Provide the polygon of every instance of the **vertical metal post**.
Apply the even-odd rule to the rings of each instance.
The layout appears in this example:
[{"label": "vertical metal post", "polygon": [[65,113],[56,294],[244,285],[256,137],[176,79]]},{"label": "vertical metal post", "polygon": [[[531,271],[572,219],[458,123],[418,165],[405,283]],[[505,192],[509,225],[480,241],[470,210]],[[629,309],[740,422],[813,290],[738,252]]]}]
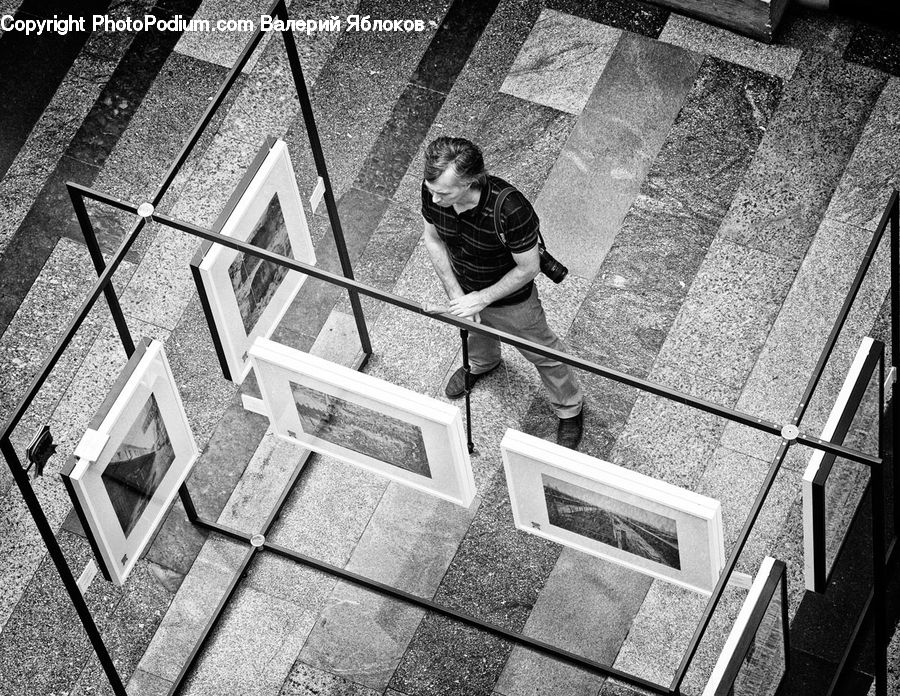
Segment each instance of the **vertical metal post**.
[{"label": "vertical metal post", "polygon": [[887,696],[887,658],[888,638],[886,622],[886,596],[887,588],[885,556],[884,464],[886,438],[883,403],[884,395],[884,354],[883,349],[880,361],[879,390],[879,415],[878,424],[879,455],[883,462],[871,466],[872,535],[873,553],[873,588],[874,656],[876,696]]},{"label": "vertical metal post", "polygon": [[[83,199],[79,191],[73,189],[67,183],[67,189],[83,234],[85,239],[86,245],[98,276],[102,275],[106,267],[105,261]],[[131,357],[135,350],[135,345],[131,335],[112,283],[109,283],[104,290],[104,294],[127,357]]]},{"label": "vertical metal post", "polygon": [[890,247],[891,301],[890,305],[891,327],[891,363],[895,371],[896,384],[892,388],[892,398],[893,406],[891,410],[892,419],[890,425],[891,441],[890,458],[893,473],[892,480],[894,511],[894,536],[900,538],[900,424],[897,419],[900,412],[900,401],[896,385],[900,383],[900,331],[900,197],[895,189],[893,199],[893,205],[890,217]]},{"label": "vertical metal post", "polygon": [[191,496],[190,495],[186,482],[183,482],[179,488],[179,496],[181,500],[187,516],[190,522],[195,523],[198,519],[198,515]]},{"label": "vertical metal post", "polygon": [[114,696],[127,696],[127,693],[79,587],[65,559],[63,552],[43,511],[12,444],[9,438],[5,437],[0,443],[0,447],[22,496],[36,525],[65,588],[76,610],[112,688]]},{"label": "vertical metal post", "polygon": [[469,362],[468,349],[468,329],[460,329],[460,333],[462,345],[462,358],[464,373],[465,400],[466,416],[467,440],[467,449],[470,454],[474,453],[475,449],[472,434],[471,405],[470,400],[470,381],[471,367]]},{"label": "vertical metal post", "polygon": [[[282,34],[305,124],[318,175],[322,178],[324,185],[324,197],[343,274],[350,279],[354,278],[347,248],[322,149],[294,37],[290,30],[283,30]],[[353,312],[363,352],[368,355],[373,353],[358,293],[354,290],[347,290]],[[282,0],[274,11],[286,23],[288,18],[285,4]]]}]

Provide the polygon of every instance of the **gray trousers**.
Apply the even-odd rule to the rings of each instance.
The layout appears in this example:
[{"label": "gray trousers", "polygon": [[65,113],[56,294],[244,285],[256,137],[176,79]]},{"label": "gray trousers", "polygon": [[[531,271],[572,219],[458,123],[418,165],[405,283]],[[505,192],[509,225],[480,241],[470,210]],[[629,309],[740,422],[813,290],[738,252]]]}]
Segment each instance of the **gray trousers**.
[{"label": "gray trousers", "polygon": [[[523,302],[508,306],[488,307],[480,312],[481,321],[485,325],[515,335],[528,341],[561,351],[569,351],[548,325],[536,288],[533,288],[530,296]],[[559,418],[575,417],[581,411],[583,399],[581,388],[571,367],[556,360],[521,349],[520,354],[535,365],[548,392],[550,403]],[[485,373],[498,364],[501,358],[501,346],[499,340],[471,331],[468,337],[468,349],[472,374]]]}]

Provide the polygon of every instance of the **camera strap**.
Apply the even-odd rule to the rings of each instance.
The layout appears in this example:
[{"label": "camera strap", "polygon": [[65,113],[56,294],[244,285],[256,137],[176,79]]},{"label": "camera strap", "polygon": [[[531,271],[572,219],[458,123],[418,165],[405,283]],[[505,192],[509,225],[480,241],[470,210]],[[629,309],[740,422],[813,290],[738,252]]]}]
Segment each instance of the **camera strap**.
[{"label": "camera strap", "polygon": [[[494,217],[495,231],[500,241],[505,247],[509,247],[502,222],[502,206],[508,196],[517,189],[510,186],[505,188],[499,193],[494,206]],[[544,241],[538,230],[538,239],[539,249],[545,248]]]}]

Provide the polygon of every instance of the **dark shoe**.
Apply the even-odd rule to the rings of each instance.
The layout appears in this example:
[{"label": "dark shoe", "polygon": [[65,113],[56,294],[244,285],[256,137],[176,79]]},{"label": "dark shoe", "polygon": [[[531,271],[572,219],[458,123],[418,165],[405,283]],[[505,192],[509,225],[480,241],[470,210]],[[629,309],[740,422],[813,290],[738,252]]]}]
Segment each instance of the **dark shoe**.
[{"label": "dark shoe", "polygon": [[[445,393],[448,398],[453,399],[462,397],[466,393],[465,382],[465,371],[463,367],[459,367],[453,374],[449,380],[445,388]],[[498,364],[483,373],[473,374],[469,375],[468,385],[470,390],[474,387],[478,380],[496,370],[501,363],[499,361]]]},{"label": "dark shoe", "polygon": [[576,450],[582,438],[583,430],[583,411],[576,416],[569,418],[560,418],[559,421],[557,435],[557,444],[567,448]]}]

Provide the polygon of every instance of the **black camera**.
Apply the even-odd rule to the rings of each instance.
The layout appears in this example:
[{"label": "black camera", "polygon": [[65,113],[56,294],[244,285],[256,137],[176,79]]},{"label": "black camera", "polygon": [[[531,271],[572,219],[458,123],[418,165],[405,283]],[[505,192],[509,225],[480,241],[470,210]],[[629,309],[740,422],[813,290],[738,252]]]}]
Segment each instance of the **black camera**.
[{"label": "black camera", "polygon": [[563,281],[568,273],[568,268],[561,263],[549,253],[541,242],[539,245],[540,269],[550,280],[557,284]]}]

